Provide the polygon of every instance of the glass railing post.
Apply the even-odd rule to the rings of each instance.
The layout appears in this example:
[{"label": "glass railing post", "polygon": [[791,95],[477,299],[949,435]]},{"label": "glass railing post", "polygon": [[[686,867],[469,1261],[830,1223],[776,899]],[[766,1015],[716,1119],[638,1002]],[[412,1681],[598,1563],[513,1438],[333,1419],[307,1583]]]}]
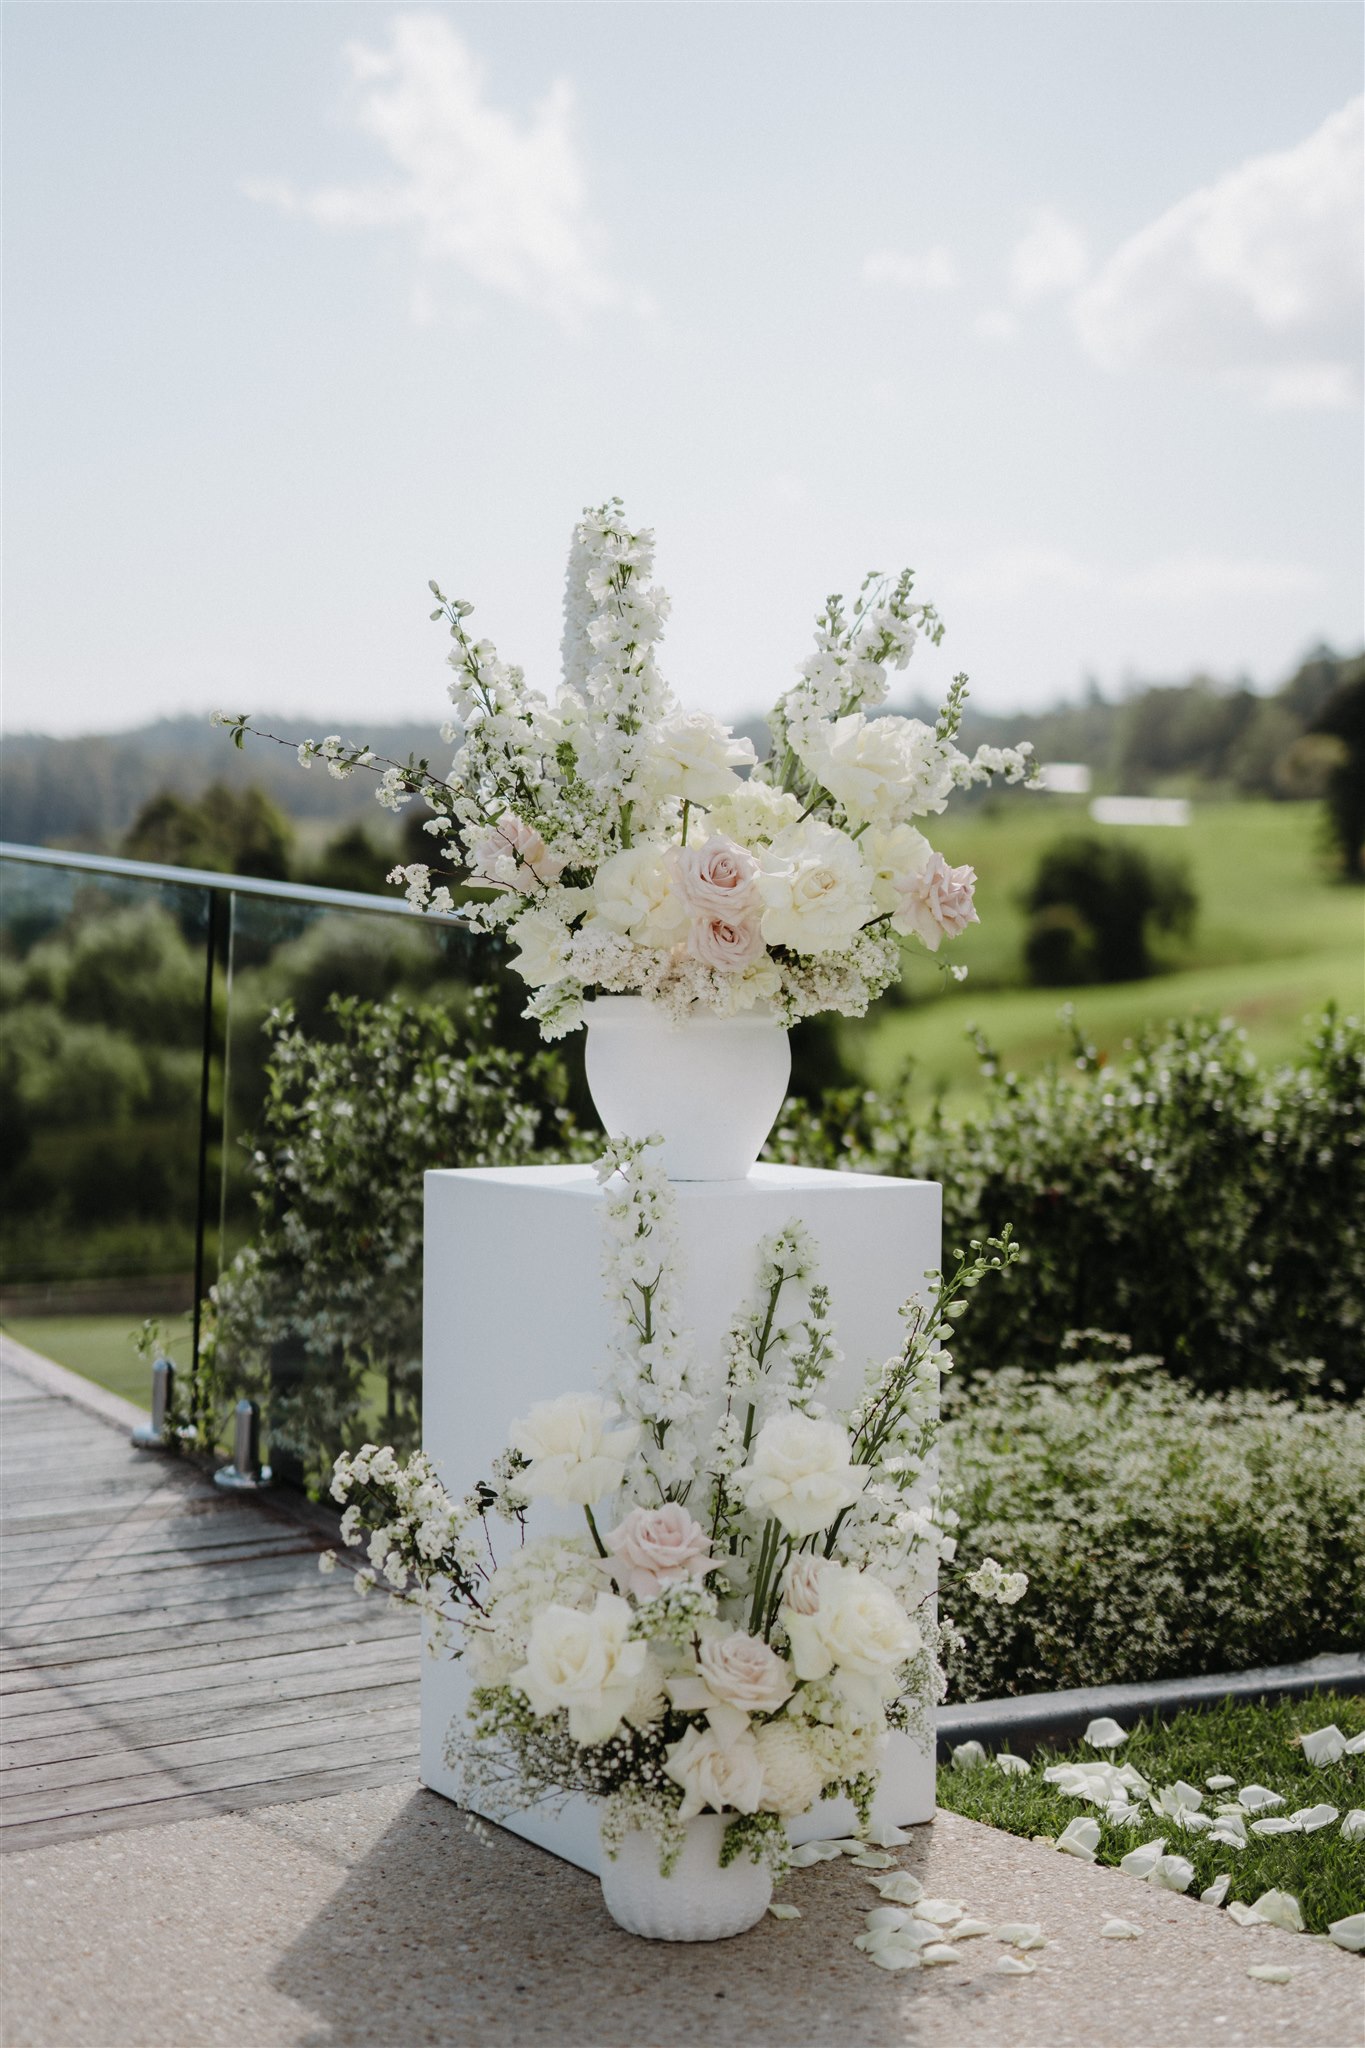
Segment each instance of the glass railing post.
[{"label": "glass railing post", "polygon": [[205,1288],[205,1244],[208,1209],[209,1117],[213,1042],[213,1007],[215,966],[222,916],[222,897],[218,889],[209,889],[206,924],[199,1104],[194,1269],[189,1406],[190,1425],[198,1432],[204,1420],[200,1360],[202,1307]]}]

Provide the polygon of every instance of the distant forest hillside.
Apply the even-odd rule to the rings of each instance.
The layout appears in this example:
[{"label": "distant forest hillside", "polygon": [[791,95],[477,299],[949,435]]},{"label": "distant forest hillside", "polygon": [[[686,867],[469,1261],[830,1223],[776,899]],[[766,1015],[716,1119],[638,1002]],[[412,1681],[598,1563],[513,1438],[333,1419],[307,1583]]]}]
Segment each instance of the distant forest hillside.
[{"label": "distant forest hillside", "polygon": [[[1224,788],[1246,794],[1293,796],[1317,793],[1296,767],[1295,748],[1343,686],[1365,673],[1365,656],[1341,657],[1322,647],[1272,695],[1199,677],[1177,685],[1141,686],[1113,699],[1093,688],[1079,700],[1010,715],[969,711],[962,736],[969,749],[984,741],[1000,746],[1031,738],[1041,759],[1085,763],[1101,788],[1127,793]],[[0,761],[0,835],[10,841],[114,852],[149,801],[167,790],[191,801],[215,782],[241,792],[254,785],[291,818],[343,827],[363,820],[381,835],[386,822],[374,807],[368,777],[337,782],[318,765],[303,773],[290,750],[250,738],[240,753],[203,717],[181,717],[122,734],[62,740],[27,734],[6,739]],[[439,762],[445,751],[430,724],[371,727],[360,734],[380,755],[401,761],[424,753]],[[917,701],[892,707],[933,721],[937,707]],[[763,750],[762,723],[741,724]]]}]

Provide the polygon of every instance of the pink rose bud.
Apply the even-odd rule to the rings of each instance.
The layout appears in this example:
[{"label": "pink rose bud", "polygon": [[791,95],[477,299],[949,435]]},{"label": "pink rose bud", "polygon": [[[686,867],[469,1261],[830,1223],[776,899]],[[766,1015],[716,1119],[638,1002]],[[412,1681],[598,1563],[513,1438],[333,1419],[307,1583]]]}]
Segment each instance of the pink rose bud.
[{"label": "pink rose bud", "polygon": [[739,971],[761,957],[765,950],[757,910],[732,918],[712,915],[697,917],[692,925],[687,949],[691,956],[706,965],[722,971]]},{"label": "pink rose bud", "polygon": [[557,880],[563,869],[563,861],[549,852],[541,833],[508,812],[494,825],[488,827],[469,845],[468,856],[471,878],[500,888],[530,895],[538,884],[547,885]]},{"label": "pink rose bud", "polygon": [[809,1616],[818,1612],[820,1603],[820,1578],[823,1567],[822,1561],[812,1556],[798,1554],[788,1563],[782,1584],[783,1604],[794,1613]]},{"label": "pink rose bud", "polygon": [[676,892],[695,915],[721,917],[733,923],[753,899],[759,867],[750,852],[717,834],[700,847],[671,847],[666,858]]},{"label": "pink rose bud", "polygon": [[703,1577],[710,1561],[711,1539],[680,1503],[669,1502],[658,1508],[634,1508],[603,1540],[615,1560],[612,1573],[625,1590],[643,1599],[651,1598],[668,1586]]}]

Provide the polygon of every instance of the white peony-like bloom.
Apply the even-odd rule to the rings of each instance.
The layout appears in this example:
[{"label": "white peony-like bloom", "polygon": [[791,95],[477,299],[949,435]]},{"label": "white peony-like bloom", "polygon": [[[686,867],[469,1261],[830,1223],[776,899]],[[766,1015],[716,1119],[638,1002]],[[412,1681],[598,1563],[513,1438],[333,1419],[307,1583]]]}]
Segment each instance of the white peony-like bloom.
[{"label": "white peony-like bloom", "polygon": [[638,1444],[639,1426],[612,1427],[620,1411],[597,1396],[571,1393],[535,1405],[524,1418],[515,1421],[509,1433],[509,1444],[530,1461],[528,1469],[517,1475],[517,1488],[529,1499],[544,1498],[563,1505],[589,1506],[621,1485],[627,1462]]},{"label": "white peony-like bloom", "polygon": [[661,850],[647,846],[623,850],[607,858],[596,870],[591,887],[591,918],[606,924],[612,930],[665,950],[683,941],[689,932],[690,910],[674,888]]},{"label": "white peony-like bloom", "polygon": [[561,920],[548,910],[533,909],[520,916],[511,928],[510,935],[520,950],[511,958],[511,965],[531,987],[539,987],[562,978],[567,968],[569,953],[569,935]]},{"label": "white peony-like bloom", "polygon": [[640,1700],[646,1677],[647,1643],[629,1638],[632,1610],[626,1599],[604,1592],[590,1612],[552,1605],[537,1614],[528,1638],[525,1664],[511,1676],[510,1683],[524,1694],[539,1717],[567,1708],[570,1733],[575,1741],[589,1746],[607,1741],[616,1733],[626,1712]]},{"label": "white peony-like bloom", "polygon": [[752,1446],[749,1464],[737,1476],[749,1512],[759,1518],[774,1517],[786,1534],[799,1540],[829,1527],[841,1511],[855,1502],[867,1480],[866,1468],[852,1466],[849,1437],[837,1423],[790,1411],[765,1422]]},{"label": "white peony-like bloom", "polygon": [[891,715],[870,719],[860,711],[804,727],[797,744],[803,763],[840,805],[852,823],[887,825],[945,807],[954,784],[951,758],[940,745],[933,730],[918,720]]},{"label": "white peony-like bloom", "polygon": [[704,1810],[752,1813],[759,1809],[763,1787],[763,1766],[754,1736],[743,1732],[727,1743],[722,1741],[714,1730],[701,1728],[691,1724],[680,1741],[667,1747],[667,1775],[682,1788],[684,1796],[676,1817],[684,1822]]},{"label": "white peony-like bloom", "polygon": [[903,893],[910,879],[927,865],[933,853],[930,843],[915,826],[901,822],[893,826],[874,828],[861,837],[858,844],[872,875],[872,895],[878,914],[896,913],[900,910]]},{"label": "white peony-like bloom", "polygon": [[793,1665],[798,1677],[808,1680],[821,1679],[835,1670],[872,1683],[868,1696],[893,1697],[896,1670],[923,1646],[918,1625],[882,1582],[849,1566],[830,1563],[820,1578],[820,1603],[814,1614],[804,1615],[783,1609],[782,1619],[790,1641]]},{"label": "white peony-like bloom", "polygon": [[650,784],[661,797],[676,796],[690,803],[707,805],[726,797],[739,786],[738,768],[753,768],[756,759],[752,741],[737,735],[708,713],[678,711],[661,723],[652,736],[649,769]]},{"label": "white peony-like bloom", "polygon": [[732,792],[708,809],[708,823],[711,829],[750,849],[768,845],[785,827],[799,822],[803,807],[794,793],[776,788],[772,784],[751,778],[739,783]]},{"label": "white peony-like bloom", "polygon": [[769,946],[785,946],[800,954],[811,955],[845,950],[875,913],[871,873],[853,840],[845,833],[813,819],[785,828],[762,856],[758,888],[763,905],[762,934]]},{"label": "white peony-like bloom", "polygon": [[820,1795],[826,1779],[821,1763],[801,1731],[785,1720],[780,1719],[760,1725],[753,1733],[763,1773],[760,1805],[763,1810],[788,1815],[805,1812]]}]

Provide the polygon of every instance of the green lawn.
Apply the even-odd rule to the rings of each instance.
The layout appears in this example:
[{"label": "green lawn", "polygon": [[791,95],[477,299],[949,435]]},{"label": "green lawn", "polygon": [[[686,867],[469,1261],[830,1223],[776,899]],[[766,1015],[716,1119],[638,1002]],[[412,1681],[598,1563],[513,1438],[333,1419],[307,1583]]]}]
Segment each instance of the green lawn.
[{"label": "green lawn", "polygon": [[[32,1317],[5,1321],[4,1333],[34,1351],[74,1371],[143,1408],[150,1407],[150,1366],[137,1356],[131,1340],[140,1326],[135,1316],[105,1315]],[[188,1318],[162,1318],[163,1340],[170,1343],[173,1357],[181,1364],[188,1362],[190,1326]]]},{"label": "green lawn", "polygon": [[1111,1055],[1145,1025],[1200,1010],[1236,1018],[1258,1057],[1272,1062],[1290,1054],[1300,1039],[1302,1018],[1331,1000],[1358,1014],[1365,999],[1365,893],[1333,883],[1321,864],[1316,806],[1245,802],[1196,804],[1190,827],[1131,829],[1125,834],[1160,855],[1186,860],[1201,907],[1189,941],[1167,947],[1163,972],[1145,981],[1065,990],[1021,986],[1026,917],[1019,900],[1047,843],[1071,831],[1093,831],[1081,803],[1036,794],[945,821],[933,836],[951,862],[968,861],[977,869],[980,923],[944,954],[970,970],[966,985],[944,983],[923,955],[908,970],[909,1010],[879,1006],[868,1021],[842,1027],[844,1056],[876,1086],[892,1087],[912,1062],[918,1099],[940,1090],[958,1105],[980,1091],[976,1058],[965,1031],[975,1023],[1016,1071],[1034,1069],[1064,1051],[1056,1015],[1070,1001],[1088,1037]]},{"label": "green lawn", "polygon": [[[1133,1848],[1164,1835],[1167,1852],[1185,1856],[1194,1866],[1193,1897],[1227,1871],[1232,1881],[1226,1898],[1250,1904],[1269,1889],[1284,1890],[1298,1899],[1308,1932],[1323,1932],[1331,1922],[1365,1910],[1365,1841],[1342,1841],[1341,1819],[1365,1803],[1365,1755],[1318,1767],[1309,1764],[1292,1738],[1334,1723],[1348,1739],[1365,1728],[1365,1698],[1322,1694],[1278,1705],[1235,1704],[1132,1724],[1127,1742],[1103,1754],[1080,1744],[1063,1752],[1037,1751],[1027,1776],[1007,1776],[990,1764],[966,1770],[945,1766],[938,1772],[938,1800],[943,1807],[1018,1835],[1054,1838],[1078,1815],[1097,1818],[1102,1828],[1097,1861],[1114,1866]],[[1060,1761],[1094,1761],[1099,1754],[1115,1764],[1132,1763],[1156,1792],[1180,1779],[1204,1791],[1203,1808],[1213,1817],[1219,1802],[1235,1798],[1235,1791],[1211,1792],[1204,1784],[1209,1775],[1223,1775],[1282,1794],[1286,1804],[1273,1810],[1277,1816],[1322,1803],[1337,1807],[1340,1818],[1313,1832],[1252,1837],[1241,1850],[1213,1843],[1148,1811],[1140,1825],[1117,1826],[1088,1802],[1063,1796],[1043,1779],[1043,1770]],[[1142,1925],[1143,1883],[1134,1877],[1127,1916]]]}]

